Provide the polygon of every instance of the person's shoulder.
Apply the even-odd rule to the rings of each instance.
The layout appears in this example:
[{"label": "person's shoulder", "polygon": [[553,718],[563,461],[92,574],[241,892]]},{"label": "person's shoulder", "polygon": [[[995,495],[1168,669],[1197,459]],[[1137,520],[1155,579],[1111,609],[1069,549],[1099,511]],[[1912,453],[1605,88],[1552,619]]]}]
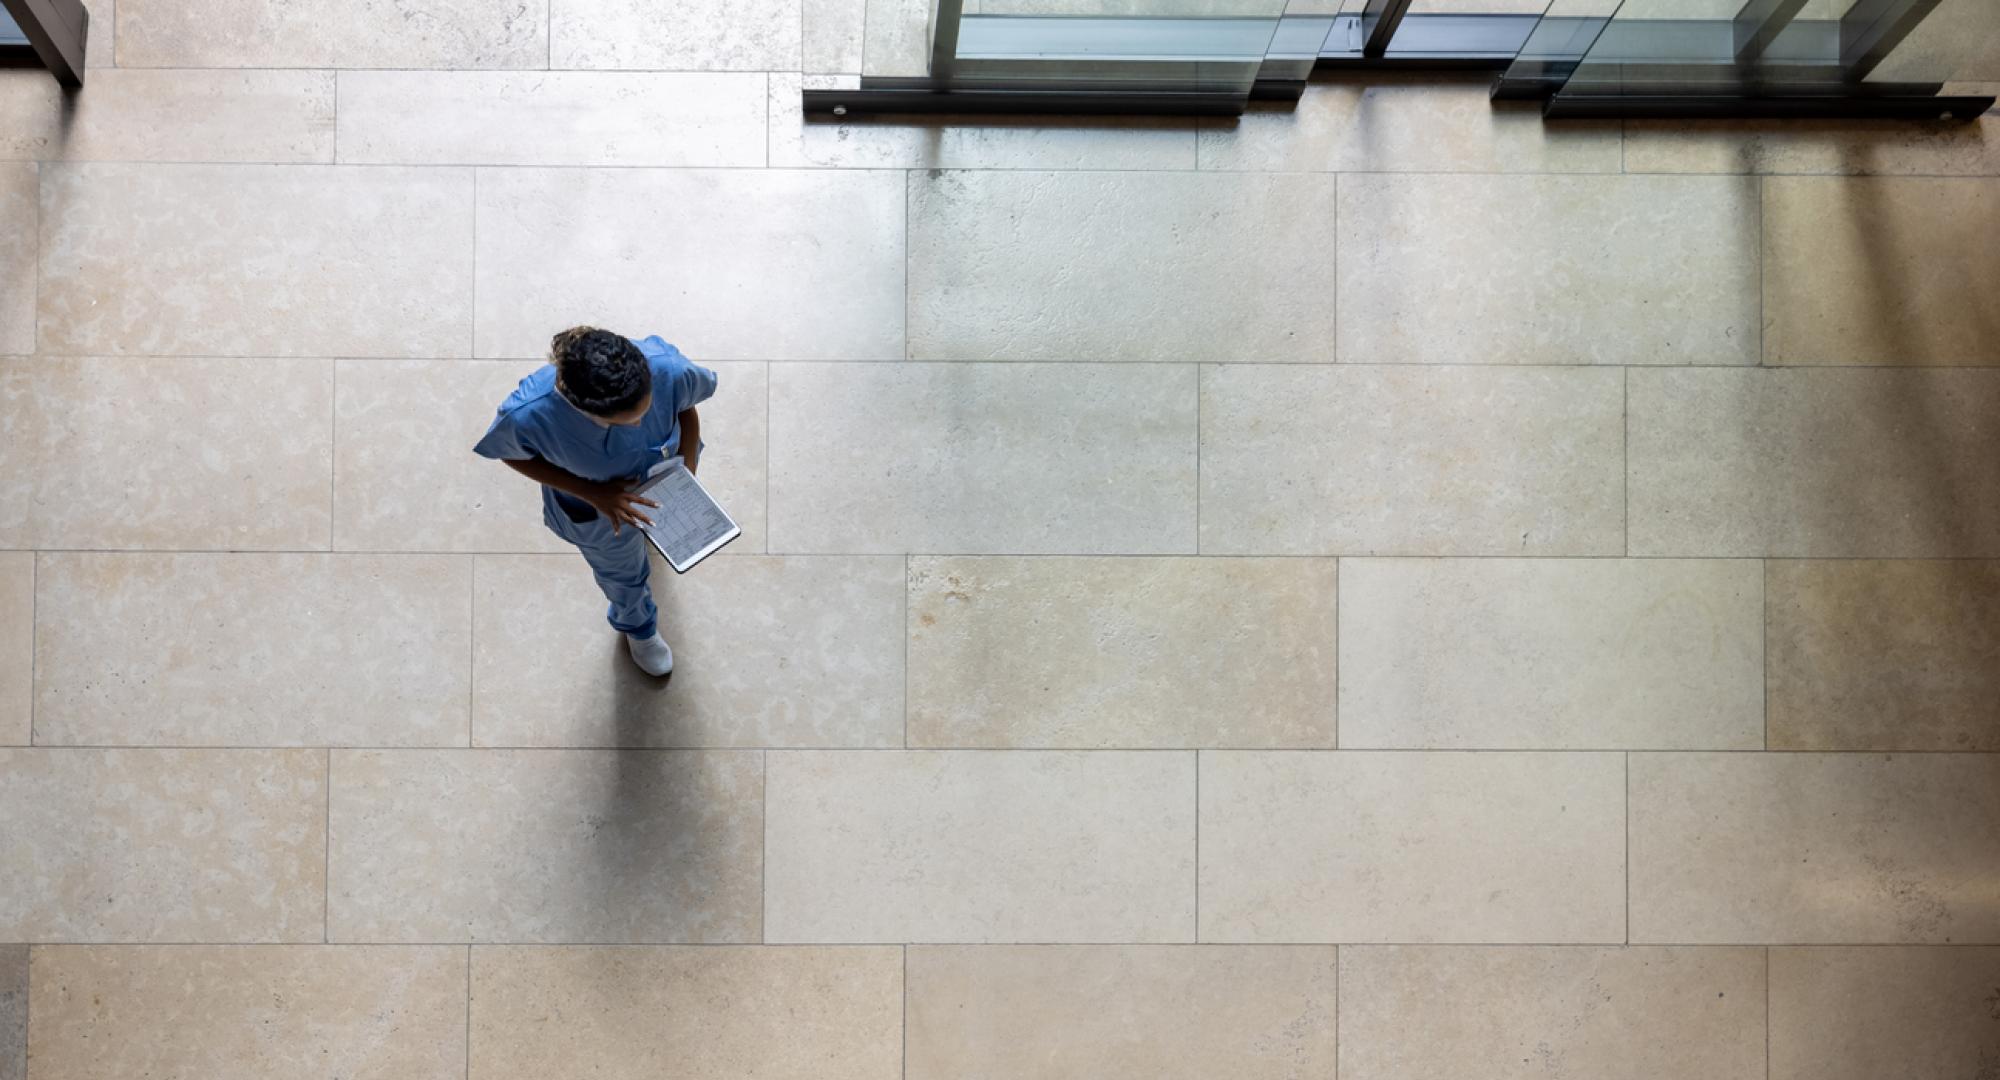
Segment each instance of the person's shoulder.
[{"label": "person's shoulder", "polygon": [[555,367],[545,364],[520,380],[516,387],[501,404],[498,411],[501,415],[519,419],[536,415],[549,406],[555,393]]},{"label": "person's shoulder", "polygon": [[633,339],[634,343],[646,357],[655,372],[663,370],[677,370],[692,363],[677,347],[657,335],[653,335],[642,339]]}]

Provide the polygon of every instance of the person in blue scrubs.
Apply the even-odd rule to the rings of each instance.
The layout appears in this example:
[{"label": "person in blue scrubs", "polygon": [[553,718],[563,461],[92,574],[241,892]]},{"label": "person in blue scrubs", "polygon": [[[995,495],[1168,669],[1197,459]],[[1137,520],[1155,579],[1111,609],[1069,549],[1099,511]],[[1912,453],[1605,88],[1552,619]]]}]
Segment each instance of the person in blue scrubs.
[{"label": "person in blue scrubs", "polygon": [[592,327],[575,327],[554,336],[550,364],[525,377],[499,407],[493,423],[474,449],[541,484],[545,524],[555,533],[581,550],[609,602],[609,622],[626,636],[633,660],[650,675],[664,676],[672,672],[672,651],[659,633],[656,607],[649,587],[650,565],[640,525],[644,509],[657,504],[631,493],[627,486],[664,460],[679,455],[690,472],[696,471],[702,446],[697,405],[715,393],[717,374],[694,364],[658,336],[637,340]]}]

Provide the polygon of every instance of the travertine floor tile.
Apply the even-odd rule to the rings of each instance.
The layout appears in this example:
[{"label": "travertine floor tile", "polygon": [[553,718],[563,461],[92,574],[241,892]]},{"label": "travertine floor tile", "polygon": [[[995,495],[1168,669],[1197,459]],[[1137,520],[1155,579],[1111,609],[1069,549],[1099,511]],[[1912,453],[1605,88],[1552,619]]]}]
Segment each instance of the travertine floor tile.
[{"label": "travertine floor tile", "polygon": [[1340,745],[1347,748],[1518,749],[1762,749],[1764,697],[1762,567],[1757,561],[1575,560],[1349,560],[1342,561]]},{"label": "travertine floor tile", "polygon": [[[864,58],[865,24],[868,0],[802,0],[803,71],[810,73],[860,73]],[[773,73],[774,81],[784,73]]]},{"label": "travertine floor tile", "polygon": [[343,72],[340,76],[340,157],[343,162],[378,163],[506,165],[764,166],[766,153],[766,78],[759,74],[620,72]]},{"label": "travertine floor tile", "polygon": [[473,950],[471,1075],[482,1080],[540,1080],[555,1076],[589,1076],[612,1080],[748,1080],[752,1078],[810,1077],[828,1080],[898,1080],[902,1071],[903,952],[895,947],[666,947],[478,947]]},{"label": "travertine floor tile", "polygon": [[1764,1080],[1765,962],[1763,949],[1540,947],[1359,947],[1341,949],[1340,1075],[1346,1080],[1542,1080],[1547,1077],[1590,1077],[1605,1080]]},{"label": "travertine floor tile", "polygon": [[771,165],[782,167],[825,166],[855,168],[1192,170],[1195,159],[1195,128],[1191,120],[1177,119],[954,116],[915,116],[871,118],[840,122],[803,117],[800,76],[777,72],[770,76]]},{"label": "travertine floor tile", "polygon": [[1888,1077],[1986,1077],[2000,1065],[2000,949],[1955,947],[1863,948],[1773,948],[1770,955],[1770,1077],[1774,1080],[1877,1080]]},{"label": "travertine floor tile", "polygon": [[100,549],[324,549],[329,541],[333,370],[326,360],[87,358],[51,357],[0,360],[0,546]]},{"label": "travertine floor tile", "polygon": [[1239,942],[1615,942],[1624,938],[1624,770],[1619,754],[1217,752],[1201,754],[1201,940]]},{"label": "travertine floor tile", "polygon": [[1904,120],[1812,120],[1797,118],[1735,122],[1626,120],[1624,161],[1627,171],[1671,173],[2000,175],[2000,117],[1990,116],[1971,123],[1951,121],[1927,123]]},{"label": "travertine floor tile", "polygon": [[696,359],[889,359],[903,356],[904,190],[901,174],[884,172],[690,170],[686,171],[493,169],[479,173],[478,350],[481,357],[531,357],[545,355],[553,330],[580,322],[643,333],[661,332]]},{"label": "travertine floor tile", "polygon": [[467,170],[311,166],[70,164],[42,166],[40,347],[56,353],[233,356],[463,356],[471,344],[472,173]]},{"label": "travertine floor tile", "polygon": [[605,603],[580,555],[480,557],[476,565],[475,738],[480,745],[751,747],[899,747],[903,740],[904,576],[902,559],[878,557],[718,557],[679,577],[656,559],[652,581],[663,634],[676,651],[675,673],[667,682],[648,678],[631,662],[625,642],[604,621]]},{"label": "travertine floor tile", "polygon": [[1259,747],[1332,747],[1334,740],[1336,570],[1332,559],[1004,558],[920,558],[911,563],[909,615],[910,745],[949,747]]},{"label": "travertine floor tile", "polygon": [[550,66],[557,68],[609,68],[712,71],[795,71],[800,69],[802,41],[801,0],[687,0],[664,6],[648,0],[546,0],[551,6]]},{"label": "travertine floor tile", "polygon": [[330,933],[333,941],[684,942],[758,941],[762,786],[760,755],[750,751],[474,751],[335,751],[332,756]]},{"label": "travertine floor tile", "polygon": [[1921,562],[1842,561],[1771,563],[1770,567],[1770,738],[1773,749],[1858,750],[2000,750],[2000,563],[1969,561]]},{"label": "travertine floor tile", "polygon": [[1629,374],[1629,485],[1631,555],[1877,557],[2000,556],[2000,504],[1984,496],[2000,479],[2000,371],[1791,370],[1711,371],[1634,371]]},{"label": "travertine floor tile", "polygon": [[1346,175],[1339,182],[1339,358],[1344,362],[1386,363],[1615,364],[1756,363],[1759,271],[1757,182],[1729,178],[1522,176]]},{"label": "travertine floor tile", "polygon": [[36,693],[38,744],[209,746],[467,745],[470,706],[471,568],[467,559],[436,555],[43,554],[37,578]]},{"label": "travertine floor tile", "polygon": [[1371,71],[1363,80],[1315,80],[1295,106],[1254,106],[1238,119],[1204,120],[1200,143],[1200,167],[1205,170],[1381,172],[1568,172],[1615,173],[1620,171],[1619,125],[1616,121],[1548,122],[1531,103],[1493,102],[1490,77],[1458,77],[1427,72],[1400,77]]},{"label": "travertine floor tile", "polygon": [[2000,757],[1983,755],[1711,754],[1633,754],[1630,768],[1630,940],[1687,943],[1994,943],[2000,936]]},{"label": "travertine floor tile", "polygon": [[853,752],[773,751],[769,755],[765,906],[768,942],[1186,942],[1194,931],[1195,755],[1163,752]]},{"label": "travertine floor tile", "polygon": [[34,950],[31,1050],[35,1080],[100,1080],[111,1077],[198,1077],[229,1080],[456,1080],[465,1074],[466,950],[449,947],[386,947],[298,945],[181,946],[44,946]]},{"label": "travertine floor tile", "polygon": [[1334,357],[1334,179],[1326,176],[1225,176],[1194,173],[918,172],[910,174],[909,304],[911,357],[922,359],[1210,361],[1328,361]]},{"label": "travertine floor tile", "polygon": [[909,949],[908,1066],[909,1080],[936,1080],[972,1076],[1051,1080],[1138,1076],[1168,1080],[1220,1077],[1260,1080],[1333,1075],[1336,977],[1334,947],[1128,946],[928,946]]},{"label": "travertine floor tile", "polygon": [[2000,290],[1980,286],[2000,279],[2000,247],[1989,240],[2000,228],[2000,179],[1883,178],[1879,179],[1776,177],[1764,182],[1764,358],[1774,364],[2000,365]]},{"label": "travertine floor tile", "polygon": [[124,0],[117,8],[117,61],[120,67],[226,67],[504,68],[544,67],[548,58],[548,0],[319,0],[304,4],[278,0]]},{"label": "travertine floor tile", "polygon": [[1193,365],[782,364],[771,367],[771,548],[775,552],[1189,554],[1194,548],[1197,409],[1196,371]]},{"label": "travertine floor tile", "polygon": [[[67,95],[46,72],[27,70],[0,73],[0,158],[85,161],[244,162],[331,162],[334,148],[334,78],[331,73],[308,71],[132,70],[92,70],[88,77],[89,94]],[[93,43],[100,27],[94,18],[89,29]]]},{"label": "travertine floor tile", "polygon": [[0,941],[318,941],[323,931],[326,753],[312,750],[0,750],[0,854]]},{"label": "travertine floor tile", "polygon": [[114,67],[115,33],[115,0],[88,0],[85,6],[89,14],[86,47],[86,67],[94,71]]},{"label": "travertine floor tile", "polygon": [[1355,367],[1298,368],[1216,365],[1202,370],[1202,551],[1206,554],[1616,555],[1623,548],[1621,373],[1606,370]]},{"label": "travertine floor tile", "polygon": [[31,162],[0,162],[0,355],[24,355],[35,349],[38,242],[38,166]]},{"label": "travertine floor tile", "polygon": [[0,552],[0,745],[26,745],[30,740],[32,679],[34,642],[34,594],[35,556],[29,552]]},{"label": "travertine floor tile", "polygon": [[0,1080],[26,1080],[29,991],[29,948],[24,945],[0,946]]},{"label": "travertine floor tile", "polygon": [[[392,551],[575,552],[545,526],[538,486],[502,465],[470,451],[517,382],[541,366],[541,361],[486,363],[352,360],[339,362],[335,424],[334,545],[341,550]],[[764,545],[766,367],[763,363],[697,361],[719,373],[718,394],[700,405],[704,449],[700,466],[702,480],[745,532],[723,551],[730,556],[761,551]]]}]

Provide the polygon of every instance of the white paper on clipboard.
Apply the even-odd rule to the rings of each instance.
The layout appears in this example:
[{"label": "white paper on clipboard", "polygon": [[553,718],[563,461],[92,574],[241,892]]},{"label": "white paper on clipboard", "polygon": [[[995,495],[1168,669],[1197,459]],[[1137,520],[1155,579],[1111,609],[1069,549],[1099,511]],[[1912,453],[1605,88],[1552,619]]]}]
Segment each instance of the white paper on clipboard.
[{"label": "white paper on clipboard", "polygon": [[740,535],[741,529],[677,457],[637,484],[633,491],[659,504],[658,508],[637,507],[648,519],[642,531],[649,542],[659,551],[676,573],[683,573]]}]

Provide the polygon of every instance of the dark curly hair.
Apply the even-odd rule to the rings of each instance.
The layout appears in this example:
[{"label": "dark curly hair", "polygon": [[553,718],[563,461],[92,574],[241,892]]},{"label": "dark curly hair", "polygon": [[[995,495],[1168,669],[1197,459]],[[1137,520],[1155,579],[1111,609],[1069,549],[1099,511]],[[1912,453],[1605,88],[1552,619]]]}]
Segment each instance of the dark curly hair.
[{"label": "dark curly hair", "polygon": [[555,334],[551,346],[551,361],[557,369],[560,388],[565,397],[583,411],[599,417],[617,416],[636,407],[651,390],[651,371],[645,356],[631,341],[616,333],[581,325]]}]

